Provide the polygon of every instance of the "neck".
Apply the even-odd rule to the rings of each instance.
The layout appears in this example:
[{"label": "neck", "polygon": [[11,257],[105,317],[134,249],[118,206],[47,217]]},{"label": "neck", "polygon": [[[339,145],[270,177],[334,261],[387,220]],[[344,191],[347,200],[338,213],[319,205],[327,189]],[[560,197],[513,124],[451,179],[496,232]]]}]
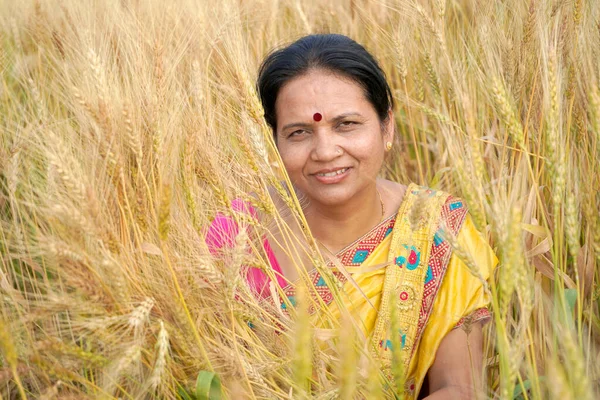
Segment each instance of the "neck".
[{"label": "neck", "polygon": [[311,204],[305,211],[306,219],[315,238],[334,254],[368,232],[382,220],[381,200],[377,191],[377,186],[374,184],[362,192],[357,194],[347,203],[332,206],[317,204]]}]

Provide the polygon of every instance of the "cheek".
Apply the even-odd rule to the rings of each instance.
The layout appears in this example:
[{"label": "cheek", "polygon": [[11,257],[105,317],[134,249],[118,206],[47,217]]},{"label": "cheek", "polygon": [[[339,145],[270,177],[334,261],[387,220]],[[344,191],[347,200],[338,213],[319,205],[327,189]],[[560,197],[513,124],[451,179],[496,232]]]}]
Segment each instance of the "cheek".
[{"label": "cheek", "polygon": [[367,170],[377,173],[383,164],[384,154],[385,154],[381,140],[374,140],[361,140],[355,144],[354,148],[355,150],[355,156]]},{"label": "cheek", "polygon": [[373,163],[377,163],[380,156],[384,153],[383,144],[382,140],[378,138],[365,138],[367,137],[357,140],[353,146],[363,159],[368,159]]},{"label": "cheek", "polygon": [[298,172],[302,169],[304,165],[302,153],[301,149],[296,149],[286,146],[279,149],[280,156],[287,171],[291,175]]}]

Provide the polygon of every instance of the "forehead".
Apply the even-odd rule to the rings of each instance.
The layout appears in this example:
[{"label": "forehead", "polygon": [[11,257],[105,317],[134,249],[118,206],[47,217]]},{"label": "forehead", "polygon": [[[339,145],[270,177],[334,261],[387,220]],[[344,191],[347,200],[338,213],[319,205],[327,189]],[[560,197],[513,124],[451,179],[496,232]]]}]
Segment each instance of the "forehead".
[{"label": "forehead", "polygon": [[292,119],[303,120],[311,119],[315,112],[321,113],[326,120],[339,114],[352,111],[364,114],[375,111],[366,98],[362,86],[350,79],[328,71],[316,70],[295,78],[285,84],[279,92],[275,106],[277,115],[278,125]]}]

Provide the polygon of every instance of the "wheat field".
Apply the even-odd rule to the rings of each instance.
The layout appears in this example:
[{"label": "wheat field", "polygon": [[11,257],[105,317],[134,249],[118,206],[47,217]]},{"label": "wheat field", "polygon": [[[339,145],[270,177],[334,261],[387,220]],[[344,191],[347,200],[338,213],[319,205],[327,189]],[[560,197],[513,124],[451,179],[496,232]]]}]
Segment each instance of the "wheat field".
[{"label": "wheat field", "polygon": [[[0,398],[80,399],[84,398],[253,399],[282,398],[382,398],[376,363],[364,354],[364,345],[351,335],[335,336],[337,330],[353,331],[346,321],[331,321],[329,332],[314,332],[302,307],[282,326],[252,297],[239,272],[247,266],[265,267],[266,257],[248,232],[266,232],[276,226],[286,232],[285,216],[303,220],[300,205],[289,185],[253,86],[260,61],[270,50],[309,33],[343,33],[363,44],[381,63],[394,93],[397,136],[381,175],[402,183],[416,182],[464,197],[478,229],[487,235],[501,262],[489,287],[493,297],[493,321],[486,326],[485,387],[480,398],[521,399],[592,399],[600,397],[600,256],[600,3],[595,0],[505,0],[499,1],[447,0],[224,0],[217,2],[184,0],[2,1],[0,10]],[[217,258],[211,255],[204,240],[207,225],[218,213],[236,218],[243,227],[232,248]],[[247,200],[269,217],[257,224],[232,209],[233,199]],[[314,343],[333,332],[332,346],[326,352]],[[298,240],[290,233],[283,244],[292,251]]]}]

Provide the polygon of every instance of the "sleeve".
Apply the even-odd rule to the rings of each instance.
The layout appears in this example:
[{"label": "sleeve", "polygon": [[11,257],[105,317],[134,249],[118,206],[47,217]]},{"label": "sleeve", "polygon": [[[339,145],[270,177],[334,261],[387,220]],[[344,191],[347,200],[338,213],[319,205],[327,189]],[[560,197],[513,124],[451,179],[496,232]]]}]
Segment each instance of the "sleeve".
[{"label": "sleeve", "polygon": [[[218,213],[206,231],[205,241],[212,255],[218,254],[220,249],[234,247],[235,239],[239,232],[239,226],[235,220],[231,217]],[[239,199],[235,199],[232,203],[232,209],[237,212],[249,215],[253,218],[257,218],[256,210],[249,204]]]},{"label": "sleeve", "polygon": [[484,237],[475,227],[470,216],[468,215],[457,237],[458,251],[454,251],[449,261],[444,281],[455,288],[448,293],[454,292],[457,299],[449,304],[453,316],[459,318],[454,328],[462,327],[466,322],[473,323],[481,321],[485,323],[491,319],[491,313],[489,309],[491,298],[487,286],[487,282],[498,263],[498,259]]},{"label": "sleeve", "polygon": [[[235,244],[236,237],[239,233],[240,227],[234,218],[219,213],[214,219],[206,230],[205,241],[211,254],[218,257],[222,250],[232,248]],[[246,279],[253,291],[261,297],[266,297],[268,285],[271,280],[260,268],[248,267],[245,273]],[[280,286],[285,286],[285,280],[281,271],[281,268],[267,239],[263,237],[263,247]],[[239,199],[235,199],[232,203],[232,207],[234,211],[248,215],[255,219],[258,218],[256,211],[252,205]]]}]

